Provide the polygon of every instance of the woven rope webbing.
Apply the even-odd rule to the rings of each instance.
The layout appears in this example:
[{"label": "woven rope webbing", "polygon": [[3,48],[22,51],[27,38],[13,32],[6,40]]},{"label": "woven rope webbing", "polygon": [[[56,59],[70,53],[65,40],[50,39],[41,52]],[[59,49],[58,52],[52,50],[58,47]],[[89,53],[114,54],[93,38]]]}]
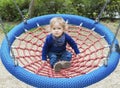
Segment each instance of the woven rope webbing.
[{"label": "woven rope webbing", "polygon": [[72,52],[71,68],[63,69],[61,71],[56,73],[50,66],[49,61],[49,59],[47,63],[43,64],[41,59],[42,49],[43,44],[46,37],[49,33],[49,30],[40,27],[34,30],[31,30],[24,33],[21,36],[17,37],[12,47],[14,51],[16,59],[18,59],[19,65],[27,70],[40,75],[51,77],[62,77],[66,78],[73,77],[80,75],[85,74],[97,68],[101,65],[103,64],[103,59],[105,59],[109,48],[106,47],[108,46],[103,36],[101,36],[94,32],[94,30],[90,30],[76,26],[69,26],[69,30],[66,30],[67,33],[72,36],[75,41],[76,41],[79,48],[81,52],[81,57],[79,57],[77,58],[74,52],[70,47],[71,46],[67,45],[67,49]]}]

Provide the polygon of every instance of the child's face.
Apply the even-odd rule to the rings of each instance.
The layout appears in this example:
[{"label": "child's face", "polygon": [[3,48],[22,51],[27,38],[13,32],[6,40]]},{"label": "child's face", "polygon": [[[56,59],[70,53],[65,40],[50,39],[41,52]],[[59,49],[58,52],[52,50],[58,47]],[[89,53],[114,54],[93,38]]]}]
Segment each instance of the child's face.
[{"label": "child's face", "polygon": [[55,23],[51,28],[51,32],[55,37],[59,37],[63,34],[64,30],[64,29],[59,23]]}]

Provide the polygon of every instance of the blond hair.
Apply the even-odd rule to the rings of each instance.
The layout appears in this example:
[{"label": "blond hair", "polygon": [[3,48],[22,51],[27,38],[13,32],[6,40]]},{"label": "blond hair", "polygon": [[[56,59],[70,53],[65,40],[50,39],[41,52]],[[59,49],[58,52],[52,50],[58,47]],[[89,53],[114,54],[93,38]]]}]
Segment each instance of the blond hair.
[{"label": "blond hair", "polygon": [[64,29],[66,27],[66,23],[64,19],[61,17],[55,17],[51,19],[50,22],[50,27],[54,27],[53,26],[56,22],[59,23]]}]

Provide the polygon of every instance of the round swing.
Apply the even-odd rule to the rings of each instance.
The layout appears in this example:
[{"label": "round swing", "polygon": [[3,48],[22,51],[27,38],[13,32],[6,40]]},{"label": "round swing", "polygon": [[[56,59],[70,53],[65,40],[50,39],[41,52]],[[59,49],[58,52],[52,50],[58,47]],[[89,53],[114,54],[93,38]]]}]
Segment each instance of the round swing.
[{"label": "round swing", "polygon": [[[33,18],[28,20],[26,24],[23,22],[19,24],[10,31],[7,35],[7,39],[4,39],[1,46],[1,58],[3,63],[9,72],[15,76],[15,77],[24,82],[30,85],[40,88],[49,88],[47,87],[54,88],[81,88],[86,87],[99,81],[103,79],[109,75],[117,67],[119,60],[120,54],[118,50],[119,46],[117,39],[116,38],[114,42],[111,40],[114,39],[114,35],[108,28],[101,24],[95,21],[81,16],[65,14],[53,14],[49,15],[46,15]],[[50,19],[57,16],[62,17],[66,20],[68,20],[69,28],[66,32],[73,37],[74,40],[76,41],[81,52],[81,57],[77,58],[72,50],[68,44],[67,49],[72,52],[73,56],[71,62],[71,67],[66,69],[62,69],[60,72],[56,73],[50,66],[49,61],[47,63],[43,64],[41,58],[41,52],[44,41],[46,36],[49,32],[49,27],[48,29]],[[14,56],[11,56],[11,48],[13,52],[14,50]],[[111,51],[109,55],[107,57],[108,51]],[[112,44],[113,48],[111,49],[110,47]],[[8,41],[9,39],[9,43],[8,45]]]}]

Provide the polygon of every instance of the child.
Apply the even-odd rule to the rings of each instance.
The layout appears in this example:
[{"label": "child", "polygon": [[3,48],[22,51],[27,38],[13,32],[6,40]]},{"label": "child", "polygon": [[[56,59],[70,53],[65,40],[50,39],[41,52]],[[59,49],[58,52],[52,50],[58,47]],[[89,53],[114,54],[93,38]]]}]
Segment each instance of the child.
[{"label": "child", "polygon": [[64,30],[66,29],[67,25],[63,18],[59,17],[55,17],[51,19],[50,22],[50,28],[51,32],[47,37],[44,44],[42,51],[42,56],[43,64],[46,60],[47,62],[47,55],[48,57],[49,58],[51,67],[54,68],[55,72],[59,72],[62,68],[66,68],[70,67],[70,63],[72,56],[72,55],[68,50],[67,52],[66,47],[67,43],[72,47],[77,55],[79,55],[80,52],[74,40],[67,34],[66,34]]}]

